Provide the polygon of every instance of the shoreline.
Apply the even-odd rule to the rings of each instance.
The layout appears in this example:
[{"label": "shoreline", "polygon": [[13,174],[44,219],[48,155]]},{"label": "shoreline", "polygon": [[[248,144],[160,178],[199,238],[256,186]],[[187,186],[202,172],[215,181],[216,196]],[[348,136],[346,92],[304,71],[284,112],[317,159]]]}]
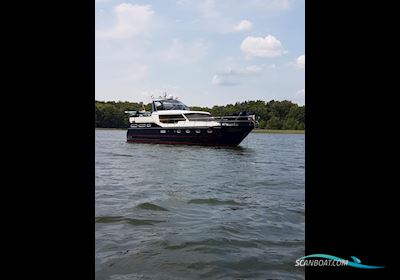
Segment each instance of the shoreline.
[{"label": "shoreline", "polygon": [[125,130],[128,128],[105,128],[95,127],[95,130]]},{"label": "shoreline", "polygon": [[[250,132],[252,133],[256,133],[273,134],[305,134],[305,130],[281,130],[263,129],[254,129]],[[96,128],[95,126],[95,130],[125,130],[128,128]]]},{"label": "shoreline", "polygon": [[305,134],[305,130],[282,130],[264,129],[254,129],[250,132],[253,133],[261,133],[278,134]]}]

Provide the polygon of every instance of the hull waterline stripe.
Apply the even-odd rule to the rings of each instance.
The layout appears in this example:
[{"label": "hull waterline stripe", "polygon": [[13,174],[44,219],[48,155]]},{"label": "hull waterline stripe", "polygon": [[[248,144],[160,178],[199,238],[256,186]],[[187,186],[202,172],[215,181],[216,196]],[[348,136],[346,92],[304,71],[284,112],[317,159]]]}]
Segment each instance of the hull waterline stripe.
[{"label": "hull waterline stripe", "polygon": [[[211,138],[210,136],[214,135],[211,133],[210,133],[207,135],[189,135],[189,133],[181,133],[184,135],[164,135],[162,134],[158,135],[134,134],[128,136],[135,137],[152,137],[163,138],[161,137],[168,138],[172,138],[170,137],[179,138]],[[193,134],[192,132],[191,134]]]},{"label": "hull waterline stripe", "polygon": [[212,146],[237,146],[237,144],[227,144],[209,143],[203,143],[185,142],[178,142],[164,141],[160,141],[148,142],[149,139],[145,140],[127,140],[127,142],[137,142],[153,144],[164,144],[181,145],[179,144],[186,145],[195,145]]}]

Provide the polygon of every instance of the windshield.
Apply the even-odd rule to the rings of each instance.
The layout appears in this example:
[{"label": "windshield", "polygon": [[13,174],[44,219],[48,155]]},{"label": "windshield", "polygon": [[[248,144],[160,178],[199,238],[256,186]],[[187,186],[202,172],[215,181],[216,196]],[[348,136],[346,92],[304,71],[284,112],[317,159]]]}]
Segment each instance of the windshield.
[{"label": "windshield", "polygon": [[171,99],[172,100],[166,100],[154,101],[154,104],[157,111],[162,110],[189,110],[191,109],[181,102],[180,101]]}]

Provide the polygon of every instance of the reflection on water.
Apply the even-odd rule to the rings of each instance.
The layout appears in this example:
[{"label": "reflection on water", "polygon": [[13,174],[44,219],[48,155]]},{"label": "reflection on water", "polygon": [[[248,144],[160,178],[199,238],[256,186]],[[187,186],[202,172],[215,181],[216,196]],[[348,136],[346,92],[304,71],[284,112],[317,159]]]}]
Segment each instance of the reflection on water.
[{"label": "reflection on water", "polygon": [[251,134],[237,147],[226,148],[222,147],[182,146],[125,143],[126,132],[115,130],[96,130],[96,246],[95,259],[96,279],[269,279],[304,279],[304,271],[294,266],[295,260],[304,255],[304,135]]}]

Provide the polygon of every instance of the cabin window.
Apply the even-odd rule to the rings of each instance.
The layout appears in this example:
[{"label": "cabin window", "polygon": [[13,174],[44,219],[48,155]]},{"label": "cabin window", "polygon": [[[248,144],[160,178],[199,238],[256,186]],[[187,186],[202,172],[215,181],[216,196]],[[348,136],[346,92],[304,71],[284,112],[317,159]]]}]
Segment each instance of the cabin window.
[{"label": "cabin window", "polygon": [[186,105],[179,101],[177,100],[170,99],[166,100],[154,101],[154,104],[155,108],[157,111],[162,110],[190,110],[190,108],[186,106]]},{"label": "cabin window", "polygon": [[195,132],[197,133],[201,133],[200,129],[196,129]]},{"label": "cabin window", "polygon": [[180,132],[181,134],[181,129],[180,131],[179,129],[175,131],[179,134]]},{"label": "cabin window", "polygon": [[163,105],[161,102],[157,101],[154,102],[155,108],[157,111],[160,110],[164,110]]},{"label": "cabin window", "polygon": [[207,129],[207,133],[213,133],[213,130],[211,129]]},{"label": "cabin window", "polygon": [[188,133],[190,133],[190,130],[187,129],[185,132]]},{"label": "cabin window", "polygon": [[185,114],[189,121],[210,121],[214,119],[209,115],[207,114],[192,113],[188,114]]},{"label": "cabin window", "polygon": [[160,130],[160,133],[166,133],[166,130]]},{"label": "cabin window", "polygon": [[184,115],[180,114],[178,115],[159,115],[159,118],[160,122],[165,123],[177,123],[179,121],[183,121],[187,120],[182,116]]}]

